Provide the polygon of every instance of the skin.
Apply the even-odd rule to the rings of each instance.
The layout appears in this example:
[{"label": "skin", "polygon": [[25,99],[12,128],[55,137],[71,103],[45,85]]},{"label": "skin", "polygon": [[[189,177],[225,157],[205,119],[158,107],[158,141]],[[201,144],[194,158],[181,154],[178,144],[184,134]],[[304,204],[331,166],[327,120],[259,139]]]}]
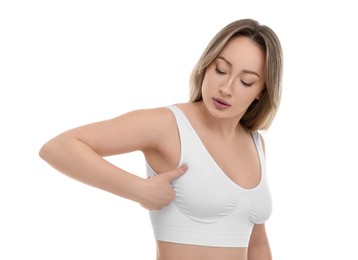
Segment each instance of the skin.
[{"label": "skin", "polygon": [[[180,158],[180,143],[175,119],[171,111],[165,107],[133,111],[112,119],[86,125],[64,132],[46,143],[40,150],[40,156],[57,170],[79,181],[141,204],[146,209],[159,209],[169,204],[176,196],[170,182],[184,174],[190,165],[177,166]],[[203,102],[176,104],[186,115],[214,160],[233,181],[245,188],[254,188],[260,181],[260,168],[258,156],[250,133],[238,123],[248,107],[255,99],[259,98],[264,87],[264,53],[254,42],[244,37],[232,39],[219,55],[207,69],[202,87]],[[248,248],[224,248],[177,244],[157,241],[157,260],[207,259],[236,260],[271,260],[271,253],[264,225],[254,225]],[[103,157],[113,155],[127,153],[134,151],[142,151],[147,161],[158,175],[148,179],[141,178],[122,169],[106,161]],[[222,101],[229,105],[223,105]]]}]

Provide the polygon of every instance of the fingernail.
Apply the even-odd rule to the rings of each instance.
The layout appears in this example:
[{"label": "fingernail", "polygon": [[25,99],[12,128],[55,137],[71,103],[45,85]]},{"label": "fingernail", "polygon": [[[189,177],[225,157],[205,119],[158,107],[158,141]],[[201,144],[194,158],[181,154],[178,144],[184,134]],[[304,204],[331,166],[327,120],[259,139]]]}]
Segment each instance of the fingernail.
[{"label": "fingernail", "polygon": [[186,164],[183,164],[182,167],[185,171],[186,170],[190,167]]}]

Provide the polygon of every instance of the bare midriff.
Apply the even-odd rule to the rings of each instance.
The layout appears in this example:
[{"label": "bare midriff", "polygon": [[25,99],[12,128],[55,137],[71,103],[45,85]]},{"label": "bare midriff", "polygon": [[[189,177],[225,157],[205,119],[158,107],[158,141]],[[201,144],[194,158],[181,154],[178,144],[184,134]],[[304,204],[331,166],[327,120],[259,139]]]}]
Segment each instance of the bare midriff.
[{"label": "bare midriff", "polygon": [[203,260],[201,259],[210,260],[247,260],[247,248],[218,247],[212,247],[192,245],[181,244],[157,241],[157,260],[188,260],[186,259],[195,260]]}]

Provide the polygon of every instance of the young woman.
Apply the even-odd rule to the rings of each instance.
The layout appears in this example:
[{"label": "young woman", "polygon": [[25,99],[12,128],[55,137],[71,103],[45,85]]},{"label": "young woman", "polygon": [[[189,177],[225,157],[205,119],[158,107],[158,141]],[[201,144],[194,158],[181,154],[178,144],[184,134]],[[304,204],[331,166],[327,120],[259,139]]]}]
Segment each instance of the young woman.
[{"label": "young woman", "polygon": [[[157,245],[157,260],[213,259],[228,260],[268,260],[272,258],[264,224],[271,214],[271,201],[265,170],[264,142],[258,131],[268,129],[279,107],[281,91],[282,63],[281,45],[276,35],[270,28],[250,19],[244,19],[230,23],[213,38],[203,53],[192,73],[190,101],[165,107],[132,111],[113,119],[93,123],[69,130],[48,141],[40,150],[40,156],[57,170],[77,180],[138,203],[149,210]],[[128,172],[108,162],[103,157],[131,152],[142,151],[146,160],[148,178],[142,178]]]}]

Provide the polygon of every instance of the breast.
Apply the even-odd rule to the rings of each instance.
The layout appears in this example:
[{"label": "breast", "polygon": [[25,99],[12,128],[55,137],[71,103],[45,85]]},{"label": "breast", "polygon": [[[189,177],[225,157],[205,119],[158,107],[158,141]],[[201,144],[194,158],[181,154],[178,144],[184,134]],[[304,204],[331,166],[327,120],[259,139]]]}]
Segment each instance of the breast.
[{"label": "breast", "polygon": [[[242,223],[244,221],[257,224],[262,223],[267,220],[271,213],[271,199],[266,180],[265,167],[262,168],[262,174],[260,184],[252,189],[246,189],[242,188],[231,180],[221,169],[214,160],[208,160],[206,153],[196,153],[191,154],[192,150],[187,157],[183,157],[179,164],[186,163],[189,167],[188,171],[182,176],[172,182],[172,185],[176,193],[176,198],[171,204],[174,208],[170,207],[172,211],[175,208],[186,218],[199,223],[215,223],[221,221],[229,216],[232,221]],[[149,177],[155,175],[154,172],[147,163],[147,172]]]},{"label": "breast", "polygon": [[176,198],[174,202],[177,208],[187,217],[195,221],[205,223],[211,223],[216,222],[237,211],[247,214],[250,207],[250,201],[248,197],[241,193],[239,187],[221,173],[217,166],[213,165],[203,165],[191,164],[189,170],[181,177],[172,183],[176,193]]}]

